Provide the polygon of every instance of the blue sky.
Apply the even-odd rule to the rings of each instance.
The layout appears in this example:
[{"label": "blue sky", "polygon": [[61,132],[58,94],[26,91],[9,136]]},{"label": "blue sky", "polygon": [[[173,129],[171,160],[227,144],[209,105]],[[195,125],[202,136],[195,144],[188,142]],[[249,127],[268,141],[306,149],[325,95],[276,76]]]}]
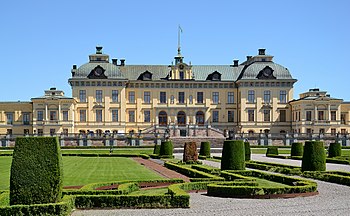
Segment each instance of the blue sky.
[{"label": "blue sky", "polygon": [[109,54],[111,58],[126,58],[126,64],[170,64],[177,53],[177,32],[179,23],[183,29],[182,40],[182,52],[186,62],[199,65],[204,64],[231,64],[233,59],[244,61],[247,55],[256,55],[259,48],[266,48],[266,53],[275,56],[274,61],[288,68],[297,82],[294,89],[294,97],[310,88],[318,87],[329,92],[331,96],[350,101],[349,80],[350,71],[348,65],[350,53],[350,1],[344,0],[303,1],[299,0],[249,1],[205,1],[187,1],[183,0],[171,1],[135,1],[131,0],[125,1],[68,1],[64,0],[58,1],[18,1],[14,0],[1,2],[0,24],[1,28],[0,39],[1,43],[0,54],[1,70],[0,101],[29,101],[31,97],[43,96],[44,90],[53,87],[64,90],[67,96],[71,96],[71,89],[67,82],[73,64],[82,65],[88,61],[88,55],[94,53],[96,45],[102,45],[104,53]]}]

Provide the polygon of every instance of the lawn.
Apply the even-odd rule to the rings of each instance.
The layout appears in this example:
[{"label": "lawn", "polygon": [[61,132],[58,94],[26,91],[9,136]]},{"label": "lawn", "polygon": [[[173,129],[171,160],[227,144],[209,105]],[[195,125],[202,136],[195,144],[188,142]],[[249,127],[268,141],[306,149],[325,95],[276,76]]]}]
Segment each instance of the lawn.
[{"label": "lawn", "polygon": [[[138,154],[153,154],[153,148],[113,148],[113,153],[119,154],[117,153]],[[110,149],[106,148],[107,149],[61,149],[62,154],[72,153],[73,154],[81,153],[82,154],[87,154],[92,153],[97,154],[95,153],[101,154],[106,153],[110,153]],[[1,149],[0,154],[5,153],[11,153],[14,151],[12,150],[2,150]]]},{"label": "lawn", "polygon": [[[68,186],[83,185],[91,183],[122,180],[141,180],[162,179],[162,177],[139,164],[130,158],[84,157],[63,157],[64,182],[63,182],[64,186]],[[0,157],[0,190],[5,190],[9,189],[10,166],[12,157],[4,157]]]},{"label": "lawn", "polygon": [[[251,153],[254,154],[266,154],[267,148],[251,148]],[[279,148],[278,150],[279,154],[290,154],[291,150],[292,149],[287,149]]]}]

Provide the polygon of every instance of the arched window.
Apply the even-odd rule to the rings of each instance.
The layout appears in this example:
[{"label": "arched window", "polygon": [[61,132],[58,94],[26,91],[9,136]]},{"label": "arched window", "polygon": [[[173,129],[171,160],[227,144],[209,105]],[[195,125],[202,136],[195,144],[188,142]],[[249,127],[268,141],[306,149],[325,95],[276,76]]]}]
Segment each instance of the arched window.
[{"label": "arched window", "polygon": [[266,134],[270,133],[270,130],[269,129],[265,129],[264,132]]},{"label": "arched window", "polygon": [[179,111],[177,115],[177,121],[178,125],[182,126],[186,125],[186,116],[185,112],[181,111]]},{"label": "arched window", "polygon": [[102,130],[98,129],[96,131],[96,136],[101,136],[103,132]]},{"label": "arched window", "polygon": [[161,126],[167,126],[167,113],[164,111],[160,111],[158,117],[160,127]]},{"label": "arched window", "polygon": [[196,124],[199,125],[204,125],[204,113],[202,111],[198,111],[196,114]]},{"label": "arched window", "polygon": [[281,130],[280,133],[281,134],[286,134],[286,131],[285,130]]},{"label": "arched window", "polygon": [[255,132],[253,131],[255,130],[249,130],[248,133],[249,136],[253,136]]}]

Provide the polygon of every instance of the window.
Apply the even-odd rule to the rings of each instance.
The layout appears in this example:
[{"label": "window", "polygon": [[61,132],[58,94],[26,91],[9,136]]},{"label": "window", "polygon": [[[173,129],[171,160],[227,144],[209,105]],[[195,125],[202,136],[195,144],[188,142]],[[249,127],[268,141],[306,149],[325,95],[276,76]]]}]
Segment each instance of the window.
[{"label": "window", "polygon": [[96,122],[102,122],[102,110],[96,110]]},{"label": "window", "polygon": [[80,90],[79,93],[79,98],[80,102],[86,102],[86,90]]},{"label": "window", "polygon": [[150,93],[149,91],[145,91],[144,94],[144,103],[150,103],[151,99],[149,98],[151,98]]},{"label": "window", "polygon": [[29,125],[30,123],[30,114],[28,113],[23,113],[23,124],[25,125]]},{"label": "window", "polygon": [[63,129],[63,133],[64,135],[68,135],[68,129]]},{"label": "window", "polygon": [[112,110],[112,122],[118,122],[118,111],[119,110],[116,109]]},{"label": "window", "polygon": [[324,111],[318,111],[318,120],[324,120]]},{"label": "window", "polygon": [[326,133],[325,132],[325,129],[321,128],[320,130],[319,128],[319,133],[322,134]]},{"label": "window", "polygon": [[253,90],[249,90],[248,93],[248,103],[254,103],[255,101],[255,91]]},{"label": "window", "polygon": [[227,103],[229,104],[233,104],[234,102],[234,92],[228,92],[228,98]]},{"label": "window", "polygon": [[189,97],[189,104],[193,104],[193,96],[191,94]]},{"label": "window", "polygon": [[170,103],[173,104],[174,104],[174,97],[175,96],[171,95],[171,99]]},{"label": "window", "polygon": [[343,135],[347,133],[346,129],[341,129],[341,134]]},{"label": "window", "polygon": [[50,131],[50,136],[51,136],[55,135],[56,131],[55,129],[51,128]]},{"label": "window", "polygon": [[306,132],[309,136],[312,132],[312,129],[311,128],[307,128],[306,131]]},{"label": "window", "polygon": [[29,129],[24,129],[24,135],[25,135],[29,134]]},{"label": "window", "polygon": [[184,103],[185,93],[183,92],[179,92],[178,95],[178,102],[180,103]]},{"label": "window", "polygon": [[271,97],[271,92],[269,90],[265,90],[267,91],[264,91],[264,103],[270,103]]},{"label": "window", "polygon": [[213,104],[218,104],[219,102],[219,92],[213,92],[212,94],[212,98]]},{"label": "window", "polygon": [[336,111],[331,111],[331,119],[332,121],[336,121]]},{"label": "window", "polygon": [[287,95],[285,90],[281,90],[280,93],[280,103],[286,103],[287,101]]},{"label": "window", "polygon": [[129,111],[129,122],[135,122],[135,111]]},{"label": "window", "polygon": [[204,125],[204,113],[202,111],[198,111],[196,114],[196,124],[199,125]]},{"label": "window", "polygon": [[41,136],[43,135],[43,129],[38,129],[38,135]]},{"label": "window", "polygon": [[335,128],[331,128],[331,135],[336,135],[336,129]]},{"label": "window", "polygon": [[129,102],[130,103],[135,103],[135,92],[134,91],[130,91],[128,96]]},{"label": "window", "polygon": [[279,116],[280,122],[286,122],[286,110],[280,110],[280,118]]},{"label": "window", "polygon": [[166,92],[160,92],[160,103],[166,103],[167,101],[166,96]]},{"label": "window", "polygon": [[264,115],[264,120],[265,122],[269,122],[270,120],[270,110],[265,110],[263,111]]},{"label": "window", "polygon": [[43,111],[39,110],[41,111],[37,111],[37,121],[43,121]]},{"label": "window", "polygon": [[343,114],[342,112],[341,117],[341,124],[346,124],[346,114]]},{"label": "window", "polygon": [[86,110],[80,110],[79,112],[80,118],[80,122],[86,122]]},{"label": "window", "polygon": [[197,92],[197,103],[203,103],[203,92]]},{"label": "window", "polygon": [[312,117],[312,111],[306,111],[306,121],[311,121]]},{"label": "window", "polygon": [[50,121],[54,121],[57,120],[57,112],[55,111],[50,111]]},{"label": "window", "polygon": [[68,111],[63,111],[62,115],[63,113],[63,121],[68,121]]},{"label": "window", "polygon": [[119,93],[118,90],[112,90],[112,102],[117,103],[118,101],[118,97]]},{"label": "window", "polygon": [[234,111],[228,111],[228,122],[234,122]]},{"label": "window", "polygon": [[248,121],[250,122],[254,122],[255,120],[254,114],[254,110],[248,110]]},{"label": "window", "polygon": [[13,123],[13,113],[6,113],[7,120],[7,124],[12,125]]},{"label": "window", "polygon": [[150,115],[150,111],[149,110],[145,110],[144,113],[144,122],[150,122],[150,118],[151,120]]},{"label": "window", "polygon": [[96,90],[96,102],[102,102],[102,90]]},{"label": "window", "polygon": [[213,111],[212,116],[212,122],[219,122],[219,111]]},{"label": "window", "polygon": [[184,73],[185,72],[181,71],[179,73],[180,80],[184,80]]}]

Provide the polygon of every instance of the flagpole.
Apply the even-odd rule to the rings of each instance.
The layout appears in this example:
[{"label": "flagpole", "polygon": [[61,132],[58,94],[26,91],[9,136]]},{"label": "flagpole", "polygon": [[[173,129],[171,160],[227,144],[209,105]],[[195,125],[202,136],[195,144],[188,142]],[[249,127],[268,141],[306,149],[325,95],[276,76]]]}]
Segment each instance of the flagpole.
[{"label": "flagpole", "polygon": [[178,54],[179,56],[181,52],[180,43],[180,32],[181,28],[179,24],[178,29]]}]

